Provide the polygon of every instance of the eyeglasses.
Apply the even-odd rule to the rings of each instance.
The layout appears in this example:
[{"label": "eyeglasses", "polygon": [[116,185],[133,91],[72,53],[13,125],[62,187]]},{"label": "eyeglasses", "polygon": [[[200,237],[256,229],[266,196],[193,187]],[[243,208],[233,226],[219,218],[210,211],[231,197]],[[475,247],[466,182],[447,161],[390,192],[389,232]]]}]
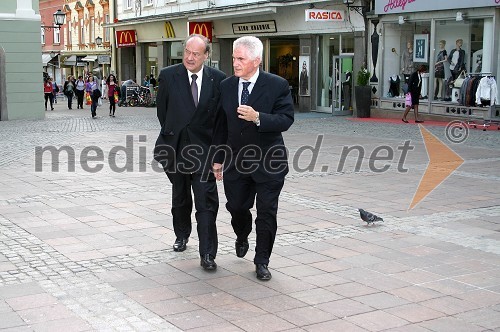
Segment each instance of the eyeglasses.
[{"label": "eyeglasses", "polygon": [[197,52],[193,52],[189,50],[186,48],[185,47],[184,52],[185,56],[188,57],[192,55],[193,55],[193,57],[197,59],[201,57],[202,55],[202,53]]}]

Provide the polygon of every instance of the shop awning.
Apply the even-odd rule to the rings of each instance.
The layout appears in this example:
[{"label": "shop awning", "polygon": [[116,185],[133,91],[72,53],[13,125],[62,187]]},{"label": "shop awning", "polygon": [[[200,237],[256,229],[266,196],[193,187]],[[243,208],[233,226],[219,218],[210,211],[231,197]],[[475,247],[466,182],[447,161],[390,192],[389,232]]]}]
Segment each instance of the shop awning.
[{"label": "shop awning", "polygon": [[76,55],[71,55],[63,61],[62,65],[65,66],[75,66],[76,64],[77,59]]},{"label": "shop awning", "polygon": [[93,62],[97,60],[97,56],[91,55],[89,55],[85,57],[80,60],[80,61],[87,62]]},{"label": "shop awning", "polygon": [[42,62],[43,66],[47,66],[48,62],[53,58],[50,54],[42,54]]}]

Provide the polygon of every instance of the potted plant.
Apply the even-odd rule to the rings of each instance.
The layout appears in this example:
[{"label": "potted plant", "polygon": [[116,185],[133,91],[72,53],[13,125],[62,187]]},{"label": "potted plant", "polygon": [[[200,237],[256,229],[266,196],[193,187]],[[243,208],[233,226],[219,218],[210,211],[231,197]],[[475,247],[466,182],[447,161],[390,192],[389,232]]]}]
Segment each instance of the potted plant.
[{"label": "potted plant", "polygon": [[371,97],[371,87],[369,86],[370,72],[363,66],[358,73],[357,78],[355,89],[356,113],[358,117],[362,118],[366,117],[370,117]]}]

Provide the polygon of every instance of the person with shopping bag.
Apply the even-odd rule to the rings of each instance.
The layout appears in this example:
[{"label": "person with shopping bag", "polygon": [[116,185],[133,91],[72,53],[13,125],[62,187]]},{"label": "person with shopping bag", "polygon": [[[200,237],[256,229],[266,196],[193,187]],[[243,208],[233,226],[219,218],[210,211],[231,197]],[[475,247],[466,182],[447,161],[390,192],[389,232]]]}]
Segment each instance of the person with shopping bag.
[{"label": "person with shopping bag", "polygon": [[89,76],[87,81],[85,90],[86,92],[85,99],[86,97],[86,104],[88,105],[92,105],[92,94],[93,90],[97,88],[98,90],[97,82],[94,81],[94,77],[93,76]]},{"label": "person with shopping bag", "polygon": [[86,84],[86,100],[87,104],[91,105],[91,114],[93,119],[96,115],[96,111],[98,102],[98,100],[101,96],[101,92],[100,91],[97,83],[92,76],[89,76],[88,81]]},{"label": "person with shopping bag", "polygon": [[408,92],[406,95],[405,105],[406,107],[402,120],[403,122],[408,123],[406,117],[412,107],[414,109],[415,119],[415,123],[423,123],[423,120],[419,120],[418,111],[419,100],[421,92],[422,84],[422,75],[428,68],[424,65],[420,65],[417,70],[413,73],[411,75],[408,82]]}]

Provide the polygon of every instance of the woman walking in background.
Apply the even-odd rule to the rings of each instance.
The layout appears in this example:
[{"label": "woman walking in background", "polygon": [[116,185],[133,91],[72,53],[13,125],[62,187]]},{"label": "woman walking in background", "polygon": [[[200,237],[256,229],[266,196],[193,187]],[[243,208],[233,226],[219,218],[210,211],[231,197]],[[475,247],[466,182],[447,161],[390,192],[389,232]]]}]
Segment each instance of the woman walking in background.
[{"label": "woman walking in background", "polygon": [[115,93],[115,90],[118,94],[119,92],[119,86],[118,88],[116,77],[112,74],[110,74],[106,82],[107,90],[107,94],[109,101],[110,104],[109,109],[109,116],[115,117],[116,102],[114,97]]},{"label": "woman walking in background", "polygon": [[419,104],[419,100],[421,95],[422,81],[422,74],[428,70],[426,66],[422,64],[415,72],[411,74],[408,83],[408,93],[411,97],[411,103],[406,104],[406,108],[402,120],[403,122],[408,123],[408,121],[406,118],[411,108],[415,109],[414,110],[415,118],[415,123],[423,123],[424,121],[419,119],[418,110]]},{"label": "woman walking in background", "polygon": [[69,75],[66,80],[63,87],[63,94],[67,97],[68,103],[68,109],[72,109],[72,101],[75,90],[75,84],[74,79],[72,75]]},{"label": "woman walking in background", "polygon": [[77,98],[77,109],[79,108],[83,109],[83,103],[85,91],[85,83],[83,79],[83,76],[79,75],[81,76],[78,76],[78,79],[75,84],[76,85],[76,89],[75,91]]},{"label": "woman walking in background", "polygon": [[98,90],[100,92],[99,88],[97,84],[94,80],[93,76],[89,76],[88,81],[86,84],[86,88],[85,89],[89,96],[90,96],[91,112],[92,117],[93,119],[96,115],[96,111],[97,107],[98,99],[101,96],[97,96],[97,93],[95,93],[95,90]]},{"label": "woman walking in background", "polygon": [[57,83],[57,82],[54,81],[52,85],[53,87],[53,102],[54,104],[57,103],[57,93],[59,93],[59,87]]},{"label": "woman walking in background", "polygon": [[105,99],[107,98],[107,80],[106,76],[103,76],[101,83],[102,98]]},{"label": "woman walking in background", "polygon": [[51,110],[54,110],[53,105],[53,89],[52,80],[49,76],[44,83],[44,89],[45,107],[45,111],[47,111],[47,102],[49,99],[50,103]]}]

